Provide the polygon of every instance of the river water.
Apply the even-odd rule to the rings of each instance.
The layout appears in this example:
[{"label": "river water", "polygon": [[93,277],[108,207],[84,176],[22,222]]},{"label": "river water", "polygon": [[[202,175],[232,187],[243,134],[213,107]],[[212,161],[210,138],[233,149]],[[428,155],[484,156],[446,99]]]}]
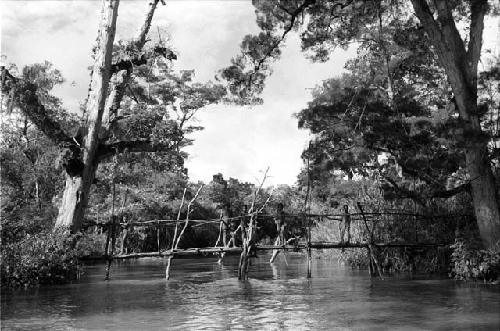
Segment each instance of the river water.
[{"label": "river water", "polygon": [[265,255],[253,260],[249,282],[238,282],[237,277],[237,256],[227,256],[223,264],[219,266],[214,258],[173,259],[170,281],[164,279],[164,261],[160,257],[113,263],[110,281],[103,281],[104,264],[87,266],[83,278],[74,284],[2,293],[2,330],[500,330],[500,286],[469,284],[440,279],[390,278],[385,280],[371,279],[366,271],[353,271],[329,260],[314,259],[311,279],[306,278],[306,265],[303,255],[288,252],[286,256],[280,255],[272,266],[267,262],[269,257]]}]

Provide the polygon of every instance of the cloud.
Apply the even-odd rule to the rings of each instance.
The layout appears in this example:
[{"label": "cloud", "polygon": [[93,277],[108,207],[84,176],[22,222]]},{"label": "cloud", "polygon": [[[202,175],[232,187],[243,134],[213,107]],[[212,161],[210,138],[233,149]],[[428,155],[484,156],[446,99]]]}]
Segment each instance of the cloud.
[{"label": "cloud", "polygon": [[[2,1],[2,54],[7,56],[7,62],[12,62],[21,67],[25,65],[42,62],[46,60],[53,63],[60,70],[68,82],[54,89],[55,94],[62,98],[66,107],[72,111],[77,111],[79,104],[86,97],[89,75],[87,68],[91,63],[90,53],[93,42],[95,41],[100,10],[100,1]],[[72,84],[73,80],[77,84]]]},{"label": "cloud", "polygon": [[[270,166],[270,184],[294,182],[302,164],[300,156],[308,137],[306,131],[298,130],[296,120],[293,115],[305,107],[310,99],[310,89],[323,80],[341,72],[344,62],[353,52],[337,52],[327,64],[313,64],[303,57],[297,35],[290,35],[280,60],[273,64],[274,74],[267,80],[264,95],[264,105],[252,108],[220,105],[204,108],[197,117],[206,130],[194,134],[195,142],[188,150],[191,155],[187,163],[191,179],[209,181],[215,173],[222,172],[225,176],[253,182],[261,178],[261,171]],[[56,93],[70,110],[75,111],[86,96],[89,79],[88,67],[91,63],[91,50],[95,41],[100,15],[100,1],[80,1],[22,1],[2,2],[2,53],[8,56],[7,61],[22,65],[48,60],[61,70],[68,83],[57,88]],[[157,27],[168,28],[172,43],[180,55],[174,67],[178,69],[195,69],[197,81],[210,80],[218,70],[228,65],[231,58],[238,54],[241,41],[246,34],[257,32],[254,9],[250,1],[167,1],[166,7],[159,4],[150,33],[157,34]],[[142,22],[146,1],[121,1],[116,38],[132,39]]]}]

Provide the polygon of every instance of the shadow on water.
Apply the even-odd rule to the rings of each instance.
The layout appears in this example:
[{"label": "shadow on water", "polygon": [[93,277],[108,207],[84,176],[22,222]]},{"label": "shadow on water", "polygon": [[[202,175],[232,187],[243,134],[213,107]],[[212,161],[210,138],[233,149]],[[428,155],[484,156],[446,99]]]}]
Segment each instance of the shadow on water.
[{"label": "shadow on water", "polygon": [[164,278],[165,261],[159,257],[113,263],[110,281],[104,281],[104,264],[87,265],[85,276],[77,283],[66,285],[2,293],[2,330],[145,330],[154,329],[177,330],[255,330],[385,330],[389,329],[412,330],[500,330],[500,287],[471,285],[447,280],[403,279],[371,280],[366,271],[350,270],[326,260],[314,260],[312,278],[307,280],[305,259],[301,254],[287,253],[286,257],[282,255],[272,264],[267,263],[269,256],[264,255],[252,262],[249,282],[238,282],[237,277],[238,256],[227,256],[222,264],[217,264],[215,258],[175,259],[171,271],[171,279],[167,282]]}]

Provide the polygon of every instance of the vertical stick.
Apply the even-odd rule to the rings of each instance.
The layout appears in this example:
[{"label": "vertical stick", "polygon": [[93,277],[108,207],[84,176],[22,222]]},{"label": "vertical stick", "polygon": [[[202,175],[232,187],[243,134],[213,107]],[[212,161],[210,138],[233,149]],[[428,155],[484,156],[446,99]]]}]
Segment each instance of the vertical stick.
[{"label": "vertical stick", "polygon": [[180,220],[181,211],[184,204],[187,188],[184,188],[182,199],[179,208],[176,221],[176,224],[172,241],[172,245],[170,250],[170,254],[168,257],[167,264],[165,272],[165,276],[166,280],[169,280],[169,275],[171,263],[171,261],[173,257],[173,252],[175,247],[176,239],[178,231]]},{"label": "vertical stick", "polygon": [[414,218],[415,230],[415,243],[418,243],[418,223],[417,216],[415,215],[412,217]]},{"label": "vertical stick", "polygon": [[[311,218],[305,215],[307,222],[307,278],[311,278],[312,259],[311,244]],[[307,186],[305,199],[304,204],[304,208],[305,214],[311,211],[308,205],[308,202],[310,202],[311,186],[310,156],[308,154],[307,161]],[[309,142],[308,153],[311,149],[311,139]]]},{"label": "vertical stick", "polygon": [[273,190],[269,195],[263,205],[258,209],[256,208],[255,204],[259,193],[263,186],[266,179],[269,168],[268,167],[264,174],[264,177],[259,186],[254,192],[252,203],[250,208],[248,212],[250,216],[249,224],[247,229],[247,233],[246,240],[244,240],[242,252],[240,256],[238,280],[247,280],[248,278],[249,254],[253,247],[255,238],[255,234],[257,226],[257,222],[256,218],[259,214],[265,207],[270,200],[272,196]]},{"label": "vertical stick", "polygon": [[111,229],[110,222],[106,223],[108,224],[105,224],[107,229],[106,240],[105,248],[104,253],[104,254],[107,258],[108,254],[108,252],[110,239],[110,235]]},{"label": "vertical stick", "polygon": [[160,254],[160,223],[158,219],[157,222],[157,232],[156,230],[157,238],[157,244],[158,254]]},{"label": "vertical stick", "polygon": [[307,278],[311,278],[312,260],[311,241],[311,219],[309,218],[307,218],[308,225],[307,242]]},{"label": "vertical stick", "polygon": [[[169,280],[169,278],[171,262],[173,255],[169,255],[171,256],[168,256],[166,269],[165,276],[166,280]],[[171,253],[173,253],[173,250],[171,250]]]},{"label": "vertical stick", "polygon": [[[270,260],[270,264],[271,262],[272,264],[278,255],[280,251],[279,249],[273,249],[272,255]],[[280,244],[280,239],[279,234],[274,243],[275,246],[279,246]]]},{"label": "vertical stick", "polygon": [[169,276],[171,261],[173,257],[174,251],[178,246],[183,235],[189,223],[189,217],[191,210],[191,206],[195,201],[203,188],[205,184],[202,184],[198,189],[195,195],[189,202],[187,206],[186,216],[184,226],[180,233],[179,232],[178,238],[175,238],[176,233],[177,234],[182,205],[183,205],[185,197],[186,189],[184,191],[183,197],[181,203],[178,214],[174,238],[169,258],[168,259],[166,270],[166,278],[168,281]]},{"label": "vertical stick", "polygon": [[380,267],[377,259],[375,255],[374,256],[373,247],[371,244],[368,245],[371,258],[377,270],[378,274],[382,281],[384,278]]},{"label": "vertical stick", "polygon": [[109,238],[111,235],[111,250],[110,254],[107,254],[107,263],[105,271],[105,280],[109,280],[109,275],[113,252],[114,251],[115,237],[114,231],[115,213],[115,208],[116,186],[116,174],[117,158],[115,154],[114,160],[112,184],[112,198],[111,221],[111,228],[108,234],[106,246],[106,253],[108,252],[109,242]]},{"label": "vertical stick", "polygon": [[368,248],[367,246],[367,257],[369,262],[368,265],[370,277],[373,277],[374,275],[374,271],[372,259],[369,246]]},{"label": "vertical stick", "polygon": [[361,204],[359,203],[361,202],[357,202],[357,206],[360,211],[366,229],[370,237],[369,239],[370,245],[373,241],[373,232],[368,226],[367,220],[365,215]]}]

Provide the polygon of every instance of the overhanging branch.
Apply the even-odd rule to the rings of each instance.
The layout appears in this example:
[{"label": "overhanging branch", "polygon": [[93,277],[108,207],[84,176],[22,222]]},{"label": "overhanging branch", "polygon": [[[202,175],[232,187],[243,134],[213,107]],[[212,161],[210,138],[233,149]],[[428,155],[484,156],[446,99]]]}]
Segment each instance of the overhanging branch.
[{"label": "overhanging branch", "polygon": [[177,143],[173,141],[166,143],[152,142],[148,140],[138,140],[136,141],[122,141],[114,143],[108,144],[100,144],[97,153],[99,159],[101,160],[117,154],[122,153],[126,151],[131,153],[146,152],[172,152],[176,151],[176,147]]},{"label": "overhanging branch", "polygon": [[484,17],[486,13],[488,6],[487,0],[480,0],[476,1],[471,1],[471,20],[470,27],[469,40],[467,54],[467,62],[469,65],[469,74],[472,78],[476,79],[477,75],[478,63],[480,58],[482,46],[484,25]]},{"label": "overhanging branch", "polygon": [[37,94],[37,86],[33,83],[22,80],[11,75],[3,65],[1,71],[2,78],[1,85],[2,94],[12,99],[8,102],[14,102],[24,115],[41,131],[51,140],[58,145],[67,147],[76,145],[75,141],[65,133],[60,124],[50,118],[45,107],[40,100]]},{"label": "overhanging branch", "polygon": [[289,24],[285,28],[281,36],[269,49],[264,55],[256,64],[253,71],[250,75],[248,81],[248,87],[253,83],[253,79],[256,73],[260,71],[262,67],[265,62],[280,45],[285,39],[288,33],[292,30],[296,20],[298,16],[302,14],[309,6],[315,4],[316,0],[305,0],[297,9],[292,12],[286,10],[283,6],[279,6],[279,8],[291,16],[290,17]]},{"label": "overhanging branch", "polygon": [[147,64],[147,60],[155,56],[162,56],[169,60],[174,60],[178,58],[175,53],[169,49],[165,47],[155,46],[152,51],[144,52],[137,56],[133,58],[123,59],[111,65],[111,74],[114,74],[122,70],[131,71],[134,66],[138,66],[142,65]]},{"label": "overhanging branch", "polygon": [[428,194],[423,195],[411,190],[404,188],[400,186],[392,179],[388,177],[384,177],[384,180],[392,186],[396,191],[400,193],[403,198],[409,198],[413,200],[423,206],[426,206],[425,202],[426,200],[435,198],[448,199],[460,193],[465,192],[470,192],[471,188],[471,184],[468,182],[458,186],[451,189],[434,190]]}]

